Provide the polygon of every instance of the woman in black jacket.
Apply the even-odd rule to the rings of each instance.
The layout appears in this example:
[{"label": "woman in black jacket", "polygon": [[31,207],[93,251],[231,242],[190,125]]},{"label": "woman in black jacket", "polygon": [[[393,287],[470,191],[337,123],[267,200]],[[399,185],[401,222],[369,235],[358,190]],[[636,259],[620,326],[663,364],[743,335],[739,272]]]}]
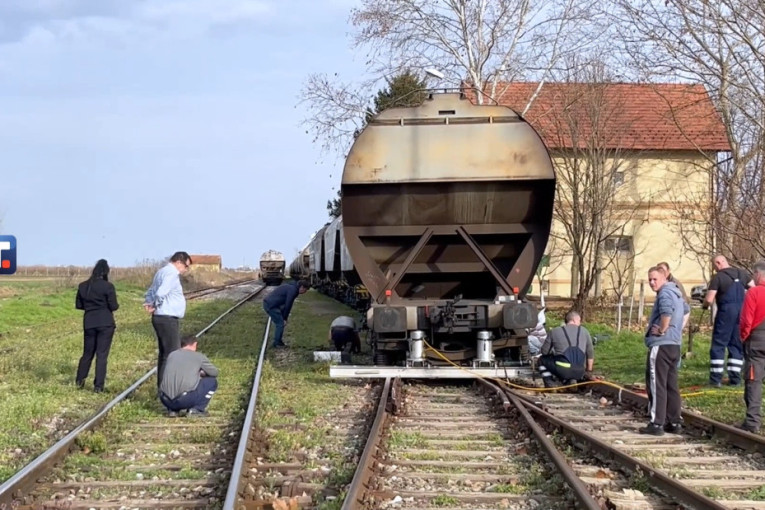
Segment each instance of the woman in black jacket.
[{"label": "woman in black jacket", "polygon": [[78,387],[82,388],[88,375],[93,358],[95,353],[97,358],[94,385],[94,392],[102,392],[104,388],[108,357],[115,329],[115,324],[113,313],[119,307],[116,296],[114,285],[108,281],[109,267],[106,260],[102,259],[97,262],[89,279],[79,284],[76,300],[76,308],[85,311],[83,319],[84,337],[84,345],[83,354],[80,359],[76,377],[76,383]]}]

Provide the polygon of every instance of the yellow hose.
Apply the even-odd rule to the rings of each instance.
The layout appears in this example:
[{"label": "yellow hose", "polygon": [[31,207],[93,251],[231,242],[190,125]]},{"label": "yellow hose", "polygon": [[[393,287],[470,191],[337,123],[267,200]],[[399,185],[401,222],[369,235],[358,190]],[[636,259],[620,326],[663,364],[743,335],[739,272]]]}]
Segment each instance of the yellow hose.
[{"label": "yellow hose", "polygon": [[[528,387],[515,384],[506,379],[502,379],[495,377],[487,377],[472,371],[468,368],[463,367],[453,362],[447,358],[439,351],[433,347],[424,339],[423,342],[429,351],[433,352],[438,356],[449,364],[459,369],[471,374],[477,378],[484,380],[490,380],[507,387],[528,391],[544,393],[545,392],[554,392],[562,389],[566,389],[595,384],[600,384],[612,387],[621,390],[629,390],[617,384],[602,380],[598,381],[589,381],[551,388]],[[705,394],[710,392],[696,392],[692,393],[681,394],[681,397],[691,397]]]}]

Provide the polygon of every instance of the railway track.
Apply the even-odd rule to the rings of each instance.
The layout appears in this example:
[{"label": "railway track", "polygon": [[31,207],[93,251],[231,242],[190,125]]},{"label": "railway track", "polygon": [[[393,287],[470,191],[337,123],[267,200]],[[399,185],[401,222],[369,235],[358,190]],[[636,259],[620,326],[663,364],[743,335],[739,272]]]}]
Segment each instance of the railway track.
[{"label": "railway track", "polygon": [[765,440],[760,436],[748,433],[690,412],[684,412],[685,427],[682,432],[655,436],[639,434],[636,430],[647,423],[645,397],[601,384],[586,392],[533,394],[522,391],[515,393],[524,399],[524,406],[549,428],[555,428],[569,438],[573,445],[610,463],[622,471],[643,476],[645,481],[665,496],[660,501],[646,501],[644,508],[672,508],[672,504],[684,504],[687,508],[710,509],[765,509]]},{"label": "railway track", "polygon": [[[281,424],[263,429],[251,415],[257,395],[252,396],[245,425],[233,471],[224,510],[248,510],[277,508],[304,509],[327,508],[320,505],[338,501],[346,485],[346,475],[330,466],[352,462],[360,456],[374,410],[374,404],[381,392],[381,385],[370,385],[361,380],[355,384],[355,398],[350,399],[341,407],[315,418],[311,426],[311,436],[307,438],[311,444],[294,445],[291,451],[277,459],[272,459],[268,450],[268,445],[290,434],[297,427],[305,426],[286,418]],[[281,501],[284,506],[274,507],[275,501]],[[338,455],[342,456],[341,462],[335,462]]]},{"label": "railway track", "polygon": [[[128,397],[138,392],[156,392],[156,388],[145,384],[157,372],[154,367],[97,413],[0,486],[0,508],[31,509],[219,508],[224,495],[222,491],[229,476],[240,428],[227,417],[213,412],[207,418],[171,418],[140,406]],[[258,286],[197,334],[197,338],[206,333],[222,319],[261,293],[267,287]],[[239,388],[222,386],[218,391],[218,397],[227,392],[238,392]],[[258,366],[262,365],[263,348]],[[236,284],[243,285],[253,283],[248,281]]]},{"label": "railway track", "polygon": [[681,433],[656,436],[638,434],[637,429],[645,425],[646,398],[602,383],[579,393],[542,393],[520,390],[500,389],[485,380],[475,384],[489,390],[489,397],[464,386],[402,385],[399,380],[387,380],[370,434],[343,509],[374,508],[404,509],[447,507],[457,509],[520,508],[699,509],[765,510],[765,439],[689,412],[684,412],[685,427]]},{"label": "railway track", "polygon": [[229,289],[260,282],[256,279],[245,279],[231,282],[223,285],[213,286],[186,292],[183,295],[188,299],[196,299],[213,294],[215,294]]},{"label": "railway track", "polygon": [[[482,394],[467,386],[404,385],[397,379],[387,381],[367,445],[342,509],[377,508],[396,508],[405,510],[446,507],[457,509],[546,509],[573,508],[576,500],[584,508],[599,508],[564,457],[555,453],[555,447],[525,411],[513,412],[513,404],[496,386],[485,384]],[[550,472],[550,462],[555,465],[556,474]]]}]

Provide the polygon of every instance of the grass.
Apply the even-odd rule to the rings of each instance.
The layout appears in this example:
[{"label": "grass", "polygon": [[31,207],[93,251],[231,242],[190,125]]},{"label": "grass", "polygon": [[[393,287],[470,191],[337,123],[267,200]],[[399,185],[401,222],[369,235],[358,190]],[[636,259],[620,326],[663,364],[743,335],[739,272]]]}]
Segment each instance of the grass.
[{"label": "grass", "polygon": [[427,445],[426,437],[425,439],[420,432],[408,432],[397,430],[391,431],[391,434],[388,443],[390,447],[403,448],[421,448]]},{"label": "grass", "polygon": [[442,494],[431,499],[430,503],[434,506],[441,507],[455,506],[459,504],[459,500],[452,496]]},{"label": "grass", "polygon": [[[728,424],[737,424],[743,420],[745,410],[742,387],[724,387],[717,389],[706,386],[709,378],[709,353],[711,334],[708,327],[704,327],[701,332],[694,335],[692,356],[683,359],[679,372],[679,383],[685,409],[694,411]],[[627,385],[638,383],[645,384],[645,361],[647,350],[644,343],[644,336],[642,332],[623,331],[619,333],[605,325],[587,323],[586,328],[595,336],[608,339],[599,341],[595,346],[595,362],[594,371],[610,381]],[[690,323],[697,324],[702,311],[694,308]],[[687,329],[683,342],[683,353],[688,350]],[[650,313],[650,306],[645,312]]]},{"label": "grass", "polygon": [[[354,461],[355,449],[328,439],[327,432],[334,426],[332,414],[342,412],[344,406],[359,397],[359,387],[362,383],[329,379],[327,363],[313,363],[313,351],[330,349],[327,335],[331,321],[340,314],[357,316],[356,312],[312,290],[298,297],[290,315],[284,338],[289,348],[282,350],[269,350],[263,372],[257,414],[258,425],[267,432],[269,448],[266,458],[273,462],[300,460],[306,457],[313,459],[315,464],[330,467],[329,485],[341,489],[351,481],[356,465]],[[339,508],[336,501],[316,501],[323,508]],[[362,343],[362,348],[368,351],[368,347]]]},{"label": "grass", "polygon": [[[115,315],[117,328],[109,358],[105,393],[99,394],[75,388],[74,381],[77,364],[82,352],[82,312],[74,309],[75,288],[60,288],[56,282],[10,282],[3,295],[11,288],[14,295],[2,299],[0,313],[0,390],[4,396],[0,401],[0,482],[6,480],[21,467],[62,437],[83,420],[153,367],[156,363],[156,341],[150,319],[141,307],[144,289],[118,283],[117,289],[120,308]],[[229,301],[189,302],[182,328],[184,334],[196,332],[231,305]],[[95,359],[85,386],[91,389],[95,366]],[[136,406],[125,406],[129,410]]]},{"label": "grass", "polygon": [[528,491],[528,487],[522,485],[510,484],[498,484],[493,488],[493,492],[518,495],[524,494]]}]

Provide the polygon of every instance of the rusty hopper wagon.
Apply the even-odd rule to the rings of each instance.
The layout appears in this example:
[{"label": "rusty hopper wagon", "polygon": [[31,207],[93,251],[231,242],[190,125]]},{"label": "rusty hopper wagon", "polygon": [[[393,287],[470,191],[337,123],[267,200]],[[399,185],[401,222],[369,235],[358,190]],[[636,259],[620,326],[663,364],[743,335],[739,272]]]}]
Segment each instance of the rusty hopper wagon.
[{"label": "rusty hopper wagon", "polygon": [[274,250],[270,250],[262,254],[260,261],[261,278],[266,285],[281,285],[285,275],[286,260],[283,254]]},{"label": "rusty hopper wagon", "polygon": [[479,366],[494,365],[498,359],[519,360],[527,343],[526,329],[536,326],[537,308],[524,300],[547,243],[550,231],[556,180],[550,155],[536,131],[514,111],[502,106],[475,105],[459,94],[432,94],[420,107],[390,108],[371,120],[354,142],[346,160],[342,180],[342,242],[372,300],[367,314],[376,365],[442,364],[444,357],[457,364]]}]

